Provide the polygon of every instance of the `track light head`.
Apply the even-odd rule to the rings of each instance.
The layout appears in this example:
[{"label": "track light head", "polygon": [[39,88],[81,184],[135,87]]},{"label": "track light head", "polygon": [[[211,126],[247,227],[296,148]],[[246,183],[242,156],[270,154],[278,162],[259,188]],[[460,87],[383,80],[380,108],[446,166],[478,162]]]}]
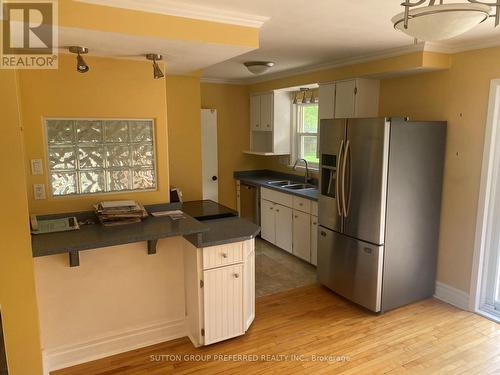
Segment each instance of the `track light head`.
[{"label": "track light head", "polygon": [[77,71],[80,73],[84,73],[88,72],[90,68],[89,67],[81,55],[83,54],[87,54],[88,52],[88,48],[79,46],[72,46],[70,47],[69,48],[69,52],[76,54],[77,54]]},{"label": "track light head", "polygon": [[161,61],[163,58],[161,54],[157,54],[149,53],[150,54],[146,54],[146,58],[151,61],[153,61],[153,75],[154,79],[160,79],[164,77],[164,73],[161,70],[161,69],[157,63],[157,61]]}]

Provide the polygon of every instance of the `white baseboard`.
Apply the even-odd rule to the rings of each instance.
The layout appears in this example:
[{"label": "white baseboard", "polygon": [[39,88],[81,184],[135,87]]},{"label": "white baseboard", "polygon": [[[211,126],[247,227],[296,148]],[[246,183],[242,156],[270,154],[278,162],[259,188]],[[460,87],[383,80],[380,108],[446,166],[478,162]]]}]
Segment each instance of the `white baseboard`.
[{"label": "white baseboard", "polygon": [[437,281],[436,286],[434,297],[452,305],[459,308],[463,310],[469,310],[469,294],[463,291],[450,286],[441,282]]},{"label": "white baseboard", "polygon": [[48,375],[52,371],[72,366],[94,360],[136,349],[186,336],[186,328],[185,319],[165,322],[156,322],[142,327],[113,332],[104,336],[76,344],[63,346],[47,350],[43,350],[43,359],[44,375]]}]

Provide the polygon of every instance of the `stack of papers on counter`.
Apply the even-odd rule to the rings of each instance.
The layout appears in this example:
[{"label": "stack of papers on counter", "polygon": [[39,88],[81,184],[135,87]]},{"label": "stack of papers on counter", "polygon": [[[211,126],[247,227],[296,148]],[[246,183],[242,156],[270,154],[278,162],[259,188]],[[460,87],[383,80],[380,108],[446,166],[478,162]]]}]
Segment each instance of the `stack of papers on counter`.
[{"label": "stack of papers on counter", "polygon": [[135,201],[130,201],[103,201],[94,206],[97,215],[100,221],[103,225],[110,226],[141,222],[142,219],[148,216],[147,212],[141,204]]},{"label": "stack of papers on counter", "polygon": [[172,211],[166,211],[152,212],[151,215],[155,217],[160,217],[167,216],[171,218],[173,220],[177,220],[182,219],[186,217],[183,212],[184,211],[178,210],[174,210]]}]

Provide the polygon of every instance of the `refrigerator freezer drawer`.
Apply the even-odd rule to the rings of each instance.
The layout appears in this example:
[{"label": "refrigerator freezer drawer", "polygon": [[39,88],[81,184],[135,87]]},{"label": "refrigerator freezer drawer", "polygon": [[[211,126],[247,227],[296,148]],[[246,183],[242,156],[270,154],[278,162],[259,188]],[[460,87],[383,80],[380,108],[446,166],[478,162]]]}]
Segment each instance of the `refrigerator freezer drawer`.
[{"label": "refrigerator freezer drawer", "polygon": [[382,280],[383,254],[384,250],[383,246],[377,246],[336,233],[320,226],[318,241],[318,278],[321,283],[340,295],[354,302],[375,312],[379,312],[381,308]]}]

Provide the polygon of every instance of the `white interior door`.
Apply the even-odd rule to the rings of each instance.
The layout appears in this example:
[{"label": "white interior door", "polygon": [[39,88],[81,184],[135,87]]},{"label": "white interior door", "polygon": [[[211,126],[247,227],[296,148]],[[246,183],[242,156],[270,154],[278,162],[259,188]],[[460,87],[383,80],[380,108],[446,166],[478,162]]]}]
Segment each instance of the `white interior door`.
[{"label": "white interior door", "polygon": [[218,163],[217,140],[217,111],[214,109],[201,109],[201,116],[202,162],[203,199],[218,202]]}]

